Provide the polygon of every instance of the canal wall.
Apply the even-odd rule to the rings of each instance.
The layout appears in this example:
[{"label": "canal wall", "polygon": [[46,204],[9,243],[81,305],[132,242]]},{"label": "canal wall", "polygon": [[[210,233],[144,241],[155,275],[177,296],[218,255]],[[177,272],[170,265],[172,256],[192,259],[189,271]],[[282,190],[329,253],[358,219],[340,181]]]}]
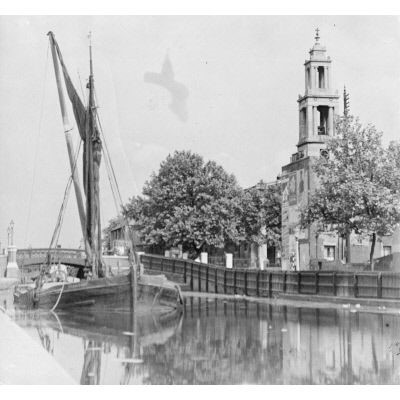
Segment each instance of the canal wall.
[{"label": "canal wall", "polygon": [[355,299],[367,301],[371,299],[393,301],[400,305],[400,273],[392,272],[359,272],[325,271],[275,271],[240,269],[228,269],[223,267],[187,260],[143,254],[140,259],[146,273],[163,273],[170,279],[182,285],[182,290],[233,295],[242,295],[254,297],[279,297],[286,296],[294,299],[299,297],[325,299],[330,302],[332,298],[341,299]]}]

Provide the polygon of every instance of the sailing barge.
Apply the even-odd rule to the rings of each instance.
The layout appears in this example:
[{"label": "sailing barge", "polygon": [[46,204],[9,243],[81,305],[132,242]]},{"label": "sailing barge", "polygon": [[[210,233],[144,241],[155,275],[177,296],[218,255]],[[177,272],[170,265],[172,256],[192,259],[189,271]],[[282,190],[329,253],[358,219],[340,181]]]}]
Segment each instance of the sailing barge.
[{"label": "sailing barge", "polygon": [[[102,155],[106,156],[106,166],[111,164],[108,153],[103,151],[100,122],[98,118],[95,96],[91,42],[89,47],[90,61],[90,73],[87,86],[88,91],[87,102],[85,107],[73,84],[63,60],[60,49],[53,33],[49,32],[49,37],[62,117],[70,164],[71,173],[54,233],[48,250],[56,247],[63,219],[63,215],[70,188],[73,182],[86,253],[87,269],[90,273],[90,279],[79,279],[68,277],[66,273],[60,275],[60,268],[51,265],[50,252],[48,263],[41,268],[41,273],[35,284],[18,287],[14,295],[15,302],[26,306],[53,309],[60,309],[80,307],[89,307],[95,310],[103,310],[128,309],[140,314],[152,312],[166,312],[181,308],[183,301],[178,285],[169,281],[162,275],[157,276],[140,274],[131,231],[126,220],[129,249],[130,272],[126,275],[105,277],[106,268],[102,256],[102,249],[99,192],[99,171]],[[84,194],[82,194],[76,163],[79,151],[75,154],[71,134],[72,129],[69,123],[59,65],[61,68],[68,96],[71,102],[75,119],[83,146],[83,178]],[[114,189],[118,185],[113,174],[108,176],[111,183],[114,178]],[[120,195],[118,199],[113,199],[123,207]],[[86,200],[85,206],[82,198]]]}]

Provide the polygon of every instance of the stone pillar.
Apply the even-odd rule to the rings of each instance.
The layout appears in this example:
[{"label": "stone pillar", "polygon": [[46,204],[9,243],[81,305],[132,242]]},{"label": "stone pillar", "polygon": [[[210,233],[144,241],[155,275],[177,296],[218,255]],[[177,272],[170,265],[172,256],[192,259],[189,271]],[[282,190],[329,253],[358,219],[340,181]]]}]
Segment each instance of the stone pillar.
[{"label": "stone pillar", "polygon": [[318,113],[317,106],[314,106],[313,109],[313,113],[314,125],[313,132],[316,137],[318,134],[318,125],[319,127]]},{"label": "stone pillar", "polygon": [[233,254],[229,253],[227,253],[225,254],[226,262],[226,268],[232,269],[233,267]]},{"label": "stone pillar", "polygon": [[8,238],[7,261],[7,265],[5,275],[8,279],[9,278],[19,279],[20,276],[16,257],[17,253],[17,249],[14,245],[14,224],[13,219],[9,225],[8,230],[7,228]]},{"label": "stone pillar", "polygon": [[312,106],[308,105],[307,105],[307,137],[309,137],[313,135],[313,119],[312,110]]},{"label": "stone pillar", "polygon": [[332,136],[334,135],[334,131],[333,133],[334,128],[333,117],[334,119],[333,107],[329,107],[328,122],[329,135]]},{"label": "stone pillar", "polygon": [[141,255],[145,254],[145,252],[141,251],[137,252],[136,251],[136,255],[139,266],[139,271],[140,275],[139,276],[143,274],[144,272],[144,267],[141,261]]},{"label": "stone pillar", "polygon": [[200,257],[200,262],[206,264],[208,264],[208,253],[206,252],[201,252]]},{"label": "stone pillar", "polygon": [[260,270],[264,270],[264,267],[268,259],[267,256],[267,244],[263,244],[259,246],[258,247],[258,256],[259,268]]},{"label": "stone pillar", "polygon": [[16,254],[17,256],[17,250],[16,246],[10,245],[8,248],[8,255],[6,271],[6,277],[9,278],[19,279],[20,275],[19,273],[19,269],[17,263]]},{"label": "stone pillar", "polygon": [[326,67],[325,82],[325,86],[328,90],[330,86],[329,71],[329,67]]},{"label": "stone pillar", "polygon": [[250,248],[250,263],[251,267],[256,267],[258,263],[258,248],[257,244],[253,243],[251,243]]},{"label": "stone pillar", "polygon": [[299,110],[299,136],[300,138],[303,137],[304,134],[302,130],[302,112],[300,108]]},{"label": "stone pillar", "polygon": [[315,83],[315,88],[319,88],[318,75],[318,71],[317,67],[314,67],[314,71]]}]

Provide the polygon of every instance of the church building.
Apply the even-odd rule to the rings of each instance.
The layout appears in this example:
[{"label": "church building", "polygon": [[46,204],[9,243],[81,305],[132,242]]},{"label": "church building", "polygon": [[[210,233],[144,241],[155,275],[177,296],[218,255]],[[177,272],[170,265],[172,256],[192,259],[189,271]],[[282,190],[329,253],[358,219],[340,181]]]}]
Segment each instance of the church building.
[{"label": "church building", "polygon": [[[337,269],[352,264],[367,263],[369,258],[370,242],[368,236],[352,235],[346,240],[331,232],[317,233],[313,225],[304,230],[299,230],[300,208],[307,204],[310,195],[315,189],[318,181],[312,168],[314,161],[324,155],[327,140],[335,134],[335,116],[339,115],[339,93],[332,86],[332,60],[327,54],[326,48],[320,44],[319,30],[316,29],[315,43],[309,53],[309,59],[304,62],[305,74],[305,90],[304,95],[299,95],[298,101],[299,111],[299,128],[297,148],[297,152],[292,155],[288,164],[282,167],[281,181],[282,187],[282,239],[281,260],[282,270],[300,270]],[[392,248],[393,237],[389,236],[378,240],[375,250],[375,257],[380,257],[400,250]]]}]

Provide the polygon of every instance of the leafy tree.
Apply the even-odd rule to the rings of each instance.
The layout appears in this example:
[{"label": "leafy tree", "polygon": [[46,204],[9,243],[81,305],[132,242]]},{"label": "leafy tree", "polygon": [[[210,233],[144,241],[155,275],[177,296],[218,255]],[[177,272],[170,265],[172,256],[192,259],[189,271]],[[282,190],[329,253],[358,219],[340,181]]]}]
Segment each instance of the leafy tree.
[{"label": "leafy tree", "polygon": [[223,168],[212,161],[205,162],[201,156],[187,151],[176,151],[173,155],[169,155],[161,164],[157,174],[153,173],[150,180],[144,184],[143,196],[133,197],[126,206],[124,212],[134,220],[146,243],[150,245],[156,245],[168,248],[181,244],[184,251],[188,251],[191,258],[196,258],[206,245],[211,245],[217,247],[223,247],[226,242],[238,243],[241,236],[240,225],[241,204],[240,200],[242,191],[238,185],[234,176],[225,172]]},{"label": "leafy tree", "polygon": [[281,188],[279,184],[268,185],[261,180],[257,185],[244,191],[242,199],[242,224],[247,241],[261,245],[266,243],[273,244],[279,247],[281,238]]},{"label": "leafy tree", "polygon": [[301,225],[303,229],[315,221],[319,230],[334,230],[343,236],[353,232],[360,234],[369,234],[371,238],[370,264],[373,271],[373,259],[376,240],[377,236],[391,234],[400,221],[400,200],[399,143],[392,142],[387,149],[382,144],[382,136],[373,125],[363,126],[353,116],[338,120],[336,128],[337,136],[330,139],[327,145],[327,157],[322,157],[315,162],[314,169],[319,180],[319,186],[312,195],[308,205],[301,210]]}]

